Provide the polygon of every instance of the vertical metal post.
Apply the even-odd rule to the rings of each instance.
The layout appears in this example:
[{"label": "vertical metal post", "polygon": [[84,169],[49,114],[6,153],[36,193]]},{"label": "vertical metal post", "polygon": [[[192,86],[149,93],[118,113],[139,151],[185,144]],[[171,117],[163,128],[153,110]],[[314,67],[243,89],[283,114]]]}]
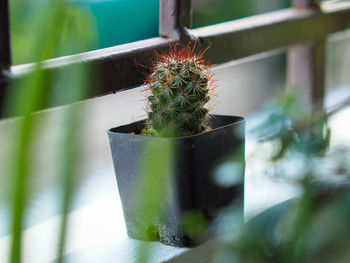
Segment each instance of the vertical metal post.
[{"label": "vertical metal post", "polygon": [[9,8],[9,4],[8,0],[0,0],[0,115],[4,106],[5,99],[5,95],[7,84],[7,76],[10,69],[11,63],[11,58],[10,37]]},{"label": "vertical metal post", "polygon": [[185,29],[191,27],[192,19],[192,5],[191,0],[160,0],[160,11],[159,32],[160,36],[181,40],[184,35]]},{"label": "vertical metal post", "polygon": [[8,0],[1,0],[0,3],[0,79],[4,76],[3,74],[7,71],[8,71],[11,65],[11,57],[10,38],[9,7]]},{"label": "vertical metal post", "polygon": [[[323,102],[325,94],[325,67],[326,45],[326,39],[324,38],[314,42],[300,44],[290,48],[288,52],[288,73],[287,81],[289,87],[299,89],[306,93],[306,101],[311,105],[314,110],[323,110]],[[293,7],[300,8],[318,8],[318,1],[312,0],[293,0]]]}]

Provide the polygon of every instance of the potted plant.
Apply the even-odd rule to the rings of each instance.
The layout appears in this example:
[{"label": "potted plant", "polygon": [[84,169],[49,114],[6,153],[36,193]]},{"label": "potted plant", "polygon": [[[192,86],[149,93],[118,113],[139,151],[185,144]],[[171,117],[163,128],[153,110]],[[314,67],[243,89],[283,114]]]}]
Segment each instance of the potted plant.
[{"label": "potted plant", "polygon": [[[243,208],[244,146],[245,122],[243,117],[232,116],[210,115],[206,106],[213,94],[214,84],[211,72],[211,65],[204,63],[203,53],[197,55],[189,43],[186,47],[179,49],[174,44],[167,55],[159,55],[152,72],[147,79],[147,119],[126,125],[113,128],[108,131],[113,161],[128,234],[132,238],[147,240],[159,240],[166,244],[178,246],[190,246],[196,244],[204,234],[210,232],[210,223],[218,216],[220,209],[231,204],[236,200]],[[216,167],[226,161],[234,151],[240,165],[235,175],[242,179],[239,182],[228,187],[220,187],[213,179]],[[147,202],[151,195],[155,200]]]}]

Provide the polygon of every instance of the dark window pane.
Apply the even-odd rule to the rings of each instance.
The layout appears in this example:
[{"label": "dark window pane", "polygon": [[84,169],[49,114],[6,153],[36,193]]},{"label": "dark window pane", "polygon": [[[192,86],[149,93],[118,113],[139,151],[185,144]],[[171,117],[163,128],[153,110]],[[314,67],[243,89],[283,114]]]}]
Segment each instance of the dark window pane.
[{"label": "dark window pane", "polygon": [[193,0],[193,27],[199,27],[222,22],[240,18],[264,12],[285,8],[289,6],[290,0],[243,0],[245,1],[237,0]]},{"label": "dark window pane", "polygon": [[97,24],[98,38],[98,48],[103,48],[153,37],[158,36],[159,6],[159,0],[76,0],[75,2],[78,6],[87,7],[91,12]]}]

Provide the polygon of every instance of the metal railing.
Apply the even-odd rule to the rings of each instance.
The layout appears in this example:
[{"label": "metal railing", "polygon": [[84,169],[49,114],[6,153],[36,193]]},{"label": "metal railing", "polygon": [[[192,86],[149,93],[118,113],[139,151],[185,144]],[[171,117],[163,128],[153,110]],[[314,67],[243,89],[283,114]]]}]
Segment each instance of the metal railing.
[{"label": "metal railing", "polygon": [[[153,51],[163,52],[169,48],[169,42],[183,44],[196,40],[199,47],[203,49],[210,46],[205,56],[213,63],[219,64],[272,50],[282,48],[288,51],[288,81],[290,86],[302,86],[308,91],[310,103],[322,102],[325,92],[325,57],[326,53],[325,42],[328,35],[348,28],[350,21],[350,2],[327,2],[322,4],[314,0],[294,0],[292,8],[284,9],[195,29],[191,29],[191,0],[160,0],[160,12],[159,37],[127,44],[60,58],[48,60],[44,64],[44,69],[48,71],[72,67],[79,63],[87,63],[99,70],[98,77],[93,80],[93,92],[89,94],[89,98],[134,88],[143,84],[144,79],[147,69],[139,65],[151,66],[154,55]],[[0,95],[5,91],[11,81],[15,81],[29,75],[33,65],[23,65],[10,67],[10,56],[8,12],[8,0],[2,0],[0,13],[0,63],[1,69],[0,78],[2,85]],[[57,104],[64,104],[69,102],[61,101]],[[49,107],[58,105],[46,105]],[[322,107],[322,103],[317,104]]]},{"label": "metal railing", "polygon": [[3,103],[2,103],[5,97],[7,84],[8,81],[7,76],[9,75],[9,71],[11,66],[11,52],[10,37],[9,14],[9,8],[8,1],[7,0],[3,1],[0,1],[0,108]]}]

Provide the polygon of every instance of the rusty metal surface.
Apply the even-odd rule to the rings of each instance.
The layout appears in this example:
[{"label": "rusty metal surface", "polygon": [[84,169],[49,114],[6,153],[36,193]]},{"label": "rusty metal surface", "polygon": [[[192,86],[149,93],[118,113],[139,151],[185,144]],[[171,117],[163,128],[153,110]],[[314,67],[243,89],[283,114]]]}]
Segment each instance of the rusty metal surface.
[{"label": "rusty metal surface", "polygon": [[[287,9],[268,13],[228,22],[187,31],[191,38],[199,40],[197,44],[200,48],[211,47],[205,55],[212,63],[219,64],[242,58],[278,48],[289,46],[307,41],[313,41],[325,38],[328,34],[347,29],[350,21],[350,2],[339,4],[325,4],[321,12],[314,10]],[[61,69],[68,69],[79,63],[85,63],[98,70],[98,75],[91,80],[93,91],[89,94],[89,98],[136,87],[142,84],[148,70],[139,65],[150,66],[154,57],[153,50],[161,52],[169,47],[168,41],[162,37],[151,39],[76,55],[47,61],[45,67],[47,71],[53,71]],[[32,66],[17,66],[12,68],[12,80],[19,80],[30,73]],[[70,102],[60,101],[53,105],[47,103],[46,107],[61,105]],[[177,3],[187,3],[181,0]]]},{"label": "rusty metal surface", "polygon": [[175,39],[180,39],[184,33],[184,28],[190,28],[192,21],[192,7],[191,0],[160,0],[160,13],[159,30],[159,34],[162,36]]}]

